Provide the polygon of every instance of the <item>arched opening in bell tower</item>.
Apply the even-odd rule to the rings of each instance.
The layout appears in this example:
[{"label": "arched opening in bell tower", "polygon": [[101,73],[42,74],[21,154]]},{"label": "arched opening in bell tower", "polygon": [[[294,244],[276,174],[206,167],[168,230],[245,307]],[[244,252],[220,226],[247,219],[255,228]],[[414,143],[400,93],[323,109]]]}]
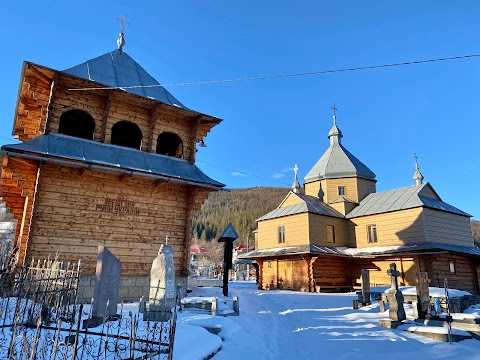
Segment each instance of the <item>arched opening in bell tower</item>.
[{"label": "arched opening in bell tower", "polygon": [[162,132],[158,137],[157,142],[156,153],[169,156],[174,156],[180,158],[183,156],[183,143],[181,139],[177,134],[169,132]]},{"label": "arched opening in bell tower", "polygon": [[119,121],[112,127],[111,144],[116,145],[137,149],[141,149],[142,141],[142,133],[140,129],[136,124],[126,121]]},{"label": "arched opening in bell tower", "polygon": [[94,133],[95,129],[95,122],[92,116],[86,112],[82,110],[74,109],[66,112],[61,115],[59,125],[59,133],[84,139],[93,140]]}]

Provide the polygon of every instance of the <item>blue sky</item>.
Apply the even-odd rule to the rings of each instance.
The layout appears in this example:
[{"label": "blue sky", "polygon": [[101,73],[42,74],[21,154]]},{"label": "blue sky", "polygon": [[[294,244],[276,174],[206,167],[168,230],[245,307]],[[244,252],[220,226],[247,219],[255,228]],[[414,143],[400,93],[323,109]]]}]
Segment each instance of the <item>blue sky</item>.
[{"label": "blue sky", "polygon": [[[116,19],[125,13],[131,23],[125,30],[126,45],[124,49],[154,77],[163,84],[306,72],[480,53],[480,2],[422,1],[383,2],[375,1],[156,1],[33,1],[3,0],[0,4],[2,19],[0,23],[1,68],[0,107],[0,144],[12,143],[11,130],[22,61],[27,60],[60,70],[65,69],[115,49],[120,25]],[[479,106],[480,58],[393,68],[261,81],[169,87],[169,91],[189,108],[225,119],[206,138],[207,147],[198,149],[198,164],[207,174],[231,187],[272,186],[290,186],[293,180],[293,165],[298,164],[301,179],[328,148],[327,134],[332,124],[332,102],[338,105],[338,124],[344,135],[343,144],[377,174],[377,191],[411,185],[414,168],[413,155],[418,154],[421,171],[445,201],[479,218],[480,140]]]}]

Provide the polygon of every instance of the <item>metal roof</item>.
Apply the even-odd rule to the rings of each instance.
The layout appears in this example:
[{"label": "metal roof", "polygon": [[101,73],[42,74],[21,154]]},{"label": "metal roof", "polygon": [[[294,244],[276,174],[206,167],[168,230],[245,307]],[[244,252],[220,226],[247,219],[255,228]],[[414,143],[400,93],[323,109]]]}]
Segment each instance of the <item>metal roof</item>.
[{"label": "metal roof", "polygon": [[425,183],[419,186],[415,185],[391,190],[382,192],[372,193],[362,200],[359,205],[350,212],[346,217],[351,218],[408,209],[419,207],[425,207],[448,212],[464,216],[472,216],[438,199],[426,197],[421,195],[422,190],[427,187],[431,187],[430,183]]},{"label": "metal roof", "polygon": [[307,174],[304,178],[304,182],[308,183],[322,179],[349,177],[360,177],[368,179],[375,180],[376,175],[364,164],[352,154],[341,144],[340,139],[342,137],[341,132],[335,124],[330,131],[329,136],[331,139],[331,143],[329,147],[322,156]]},{"label": "metal roof", "polygon": [[280,207],[264,215],[255,221],[260,221],[270,219],[277,218],[290,215],[298,214],[307,212],[321,215],[330,216],[340,218],[345,218],[343,215],[325,203],[317,198],[310,196],[298,193],[291,192],[288,193],[298,197],[303,201],[301,204],[296,204],[284,207]]},{"label": "metal roof", "polygon": [[161,86],[147,87],[142,86],[161,85],[134,60],[124,51],[116,50],[112,51],[63,71],[64,73],[95,82],[110,87],[117,87],[119,88],[131,86],[140,86],[135,88],[125,88],[124,90],[129,93],[156,100],[166,104],[189,110],[169,92]]},{"label": "metal roof", "polygon": [[[88,164],[101,165],[128,170],[141,174],[156,175],[168,178],[173,181],[179,179],[207,185],[220,188],[226,186],[212,179],[206,175],[195,165],[185,160],[158,154],[150,153],[130,148],[97,142],[61,134],[50,133],[49,135],[42,135],[23,143],[2,146],[2,150],[19,154],[32,154],[37,155],[47,162],[53,157],[77,161]],[[71,163],[72,167],[79,163]],[[106,166],[104,170],[110,170]]]},{"label": "metal roof", "polygon": [[344,248],[343,251],[353,257],[367,257],[383,255],[396,255],[425,252],[425,251],[432,252],[446,251],[460,253],[477,256],[480,256],[480,249],[473,247],[462,246],[438,243],[430,242],[421,242],[423,243],[395,246],[374,247],[373,252],[371,248],[356,249],[348,248]]},{"label": "metal roof", "polygon": [[320,255],[347,256],[339,248],[322,246],[312,245],[304,245],[298,246],[265,249],[259,250],[255,250],[245,254],[239,255],[238,258],[270,257],[280,256],[297,255],[305,254]]},{"label": "metal roof", "polygon": [[380,246],[373,248],[351,248],[329,247],[313,245],[306,245],[290,247],[274,248],[255,250],[245,254],[239,255],[239,258],[270,257],[307,254],[320,255],[324,255],[343,256],[353,258],[368,258],[377,256],[409,254],[416,253],[421,253],[426,251],[431,252],[441,252],[446,251],[459,253],[476,256],[480,256],[480,249],[471,247],[443,244],[430,242],[423,242],[418,244],[414,244],[397,246]]}]

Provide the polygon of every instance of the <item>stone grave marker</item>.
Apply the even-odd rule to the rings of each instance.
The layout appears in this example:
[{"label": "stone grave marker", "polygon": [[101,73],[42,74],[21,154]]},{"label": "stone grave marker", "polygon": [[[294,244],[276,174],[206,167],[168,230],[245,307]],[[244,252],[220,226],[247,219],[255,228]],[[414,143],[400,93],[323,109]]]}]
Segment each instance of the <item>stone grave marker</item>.
[{"label": "stone grave marker", "polygon": [[397,279],[400,273],[396,268],[396,263],[390,264],[390,268],[387,272],[388,275],[391,276],[391,288],[387,295],[390,310],[389,311],[389,318],[395,321],[400,322],[406,319],[406,315],[404,310],[403,301],[404,303],[403,294],[398,289],[398,281]]},{"label": "stone grave marker", "polygon": [[96,277],[92,309],[92,318],[84,320],[84,326],[85,328],[97,326],[105,321],[113,319],[118,319],[117,308],[119,298],[119,294],[121,267],[121,263],[105,246],[98,246],[98,252],[96,268]]},{"label": "stone grave marker", "polygon": [[361,270],[362,284],[362,294],[363,300],[361,304],[366,305],[370,303],[370,285],[369,270],[367,269],[363,269]]},{"label": "stone grave marker", "polygon": [[429,286],[428,272],[417,272],[416,277],[417,304],[418,319],[425,319],[428,313],[429,307],[430,305]]},{"label": "stone grave marker", "polygon": [[402,321],[406,319],[406,315],[404,309],[403,303],[404,301],[403,294],[399,291],[398,286],[398,281],[397,279],[400,273],[396,268],[396,264],[392,263],[387,273],[391,278],[391,287],[387,294],[387,298],[389,303],[389,319],[385,320],[380,320],[379,325],[384,327],[391,328],[395,328],[400,325]]},{"label": "stone grave marker", "polygon": [[157,321],[165,321],[171,318],[171,308],[175,306],[176,295],[175,276],[175,271],[172,246],[166,245],[161,245],[157,256],[152,263],[150,283],[149,304],[149,310],[144,312],[144,320]]}]

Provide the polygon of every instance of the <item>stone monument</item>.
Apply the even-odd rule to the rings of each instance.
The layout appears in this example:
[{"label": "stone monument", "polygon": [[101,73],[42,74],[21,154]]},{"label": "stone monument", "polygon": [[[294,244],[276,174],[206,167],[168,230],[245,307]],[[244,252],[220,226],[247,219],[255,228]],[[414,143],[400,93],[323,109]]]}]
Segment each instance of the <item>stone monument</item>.
[{"label": "stone monument", "polygon": [[404,301],[403,294],[398,289],[398,282],[397,277],[401,274],[396,268],[396,263],[390,264],[390,268],[387,272],[388,275],[391,276],[391,288],[388,293],[387,297],[389,304],[389,318],[395,321],[401,322],[406,319],[406,315],[404,309],[403,303]]},{"label": "stone monument", "polygon": [[401,274],[396,268],[396,264],[392,263],[387,273],[391,278],[391,287],[387,294],[387,297],[389,305],[389,320],[380,320],[379,325],[384,327],[391,328],[396,328],[400,323],[407,318],[405,313],[403,304],[404,300],[403,295],[398,288],[398,284],[397,277]]},{"label": "stone monument", "polygon": [[363,298],[362,305],[366,305],[370,304],[370,287],[369,270],[367,269],[363,269],[361,270],[362,284],[362,296]]},{"label": "stone monument", "polygon": [[121,263],[105,246],[98,246],[98,252],[96,268],[96,276],[92,309],[92,317],[84,321],[84,326],[85,328],[97,326],[105,321],[113,319],[118,319],[117,308],[119,297],[119,293],[121,269]]},{"label": "stone monument", "polygon": [[144,320],[155,321],[165,321],[170,319],[171,313],[171,308],[175,306],[176,295],[175,276],[175,271],[172,246],[167,245],[161,245],[157,256],[152,263],[150,283],[149,304],[149,310],[144,312]]},{"label": "stone monument", "polygon": [[425,319],[429,311],[428,311],[430,306],[429,285],[428,272],[417,272],[416,277],[417,304],[417,308],[418,318]]}]

